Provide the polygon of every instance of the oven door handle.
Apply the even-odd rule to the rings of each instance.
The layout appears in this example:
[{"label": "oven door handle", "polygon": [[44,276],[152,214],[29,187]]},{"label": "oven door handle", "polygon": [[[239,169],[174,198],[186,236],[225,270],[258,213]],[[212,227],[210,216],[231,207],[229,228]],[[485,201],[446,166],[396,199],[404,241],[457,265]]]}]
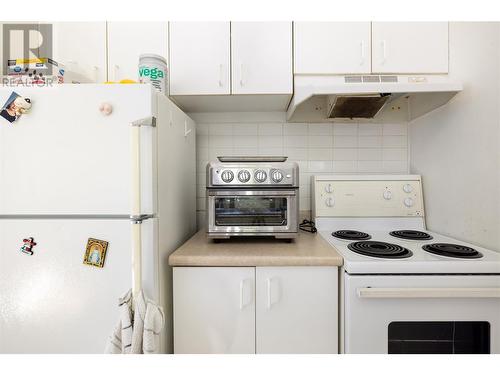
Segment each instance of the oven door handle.
[{"label": "oven door handle", "polygon": [[381,299],[399,299],[448,298],[500,298],[500,288],[372,288],[369,287],[365,288],[357,288],[358,298]]},{"label": "oven door handle", "polygon": [[208,196],[223,197],[242,197],[249,196],[251,197],[256,196],[277,197],[296,196],[298,191],[292,189],[284,190],[268,190],[264,189],[260,190],[254,190],[250,189],[244,190],[238,189],[228,190],[206,189],[206,191]]}]

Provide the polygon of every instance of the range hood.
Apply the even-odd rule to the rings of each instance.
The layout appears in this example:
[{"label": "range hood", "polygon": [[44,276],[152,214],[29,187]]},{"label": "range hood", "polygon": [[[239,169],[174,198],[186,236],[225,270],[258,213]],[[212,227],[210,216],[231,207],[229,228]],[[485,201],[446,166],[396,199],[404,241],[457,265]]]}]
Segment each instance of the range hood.
[{"label": "range hood", "polygon": [[328,122],[338,119],[375,119],[392,107],[391,103],[398,103],[405,98],[409,103],[408,119],[412,120],[445,104],[455,95],[462,90],[462,84],[450,81],[447,75],[419,76],[373,75],[323,76],[311,76],[295,75],[294,94],[287,112],[287,121],[292,122]]}]

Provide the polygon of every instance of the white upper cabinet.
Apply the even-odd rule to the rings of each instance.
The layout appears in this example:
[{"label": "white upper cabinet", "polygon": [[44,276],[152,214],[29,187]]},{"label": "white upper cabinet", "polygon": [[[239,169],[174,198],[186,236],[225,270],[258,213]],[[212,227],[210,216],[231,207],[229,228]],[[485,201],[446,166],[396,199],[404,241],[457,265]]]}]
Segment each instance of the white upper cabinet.
[{"label": "white upper cabinet", "polygon": [[73,72],[83,76],[88,81],[97,83],[101,83],[107,80],[106,61],[106,22],[55,22],[53,25],[53,52],[54,60],[65,65],[67,71]]},{"label": "white upper cabinet", "polygon": [[372,72],[377,73],[448,73],[448,22],[373,22],[372,27]]},{"label": "white upper cabinet", "polygon": [[361,74],[371,72],[371,51],[370,44],[371,22],[294,22],[294,32],[295,74],[344,74],[348,73]]},{"label": "white upper cabinet", "polygon": [[292,94],[292,22],[231,22],[231,31],[232,73],[232,94]]},{"label": "white upper cabinet", "polygon": [[169,27],[170,49],[170,95],[212,95],[230,94],[230,22],[171,22]]},{"label": "white upper cabinet", "polygon": [[111,81],[119,81],[123,79],[139,80],[138,74],[139,56],[142,54],[150,53],[159,55],[167,59],[168,43],[168,22],[108,22],[108,79]]}]

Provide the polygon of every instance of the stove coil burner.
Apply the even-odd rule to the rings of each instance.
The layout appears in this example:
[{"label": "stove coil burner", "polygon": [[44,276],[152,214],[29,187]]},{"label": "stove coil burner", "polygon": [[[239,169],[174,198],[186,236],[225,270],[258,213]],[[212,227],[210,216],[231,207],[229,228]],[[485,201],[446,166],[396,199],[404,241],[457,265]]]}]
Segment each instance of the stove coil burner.
[{"label": "stove coil burner", "polygon": [[475,259],[483,257],[481,253],[474,249],[466,246],[456,244],[442,243],[435,243],[422,246],[422,249],[430,253],[443,256],[450,257],[458,258]]},{"label": "stove coil burner", "polygon": [[364,241],[351,243],[348,246],[349,249],[359,254],[374,257],[383,258],[398,259],[411,257],[413,255],[411,251],[401,246],[394,244],[384,242],[374,241]]},{"label": "stove coil burner", "polygon": [[368,234],[363,232],[352,230],[339,230],[332,233],[332,236],[340,239],[357,241],[368,240],[372,237]]},{"label": "stove coil burner", "polygon": [[396,237],[401,239],[416,240],[429,240],[433,239],[433,237],[427,233],[421,231],[411,230],[396,230],[398,231],[393,231],[389,233],[391,236]]}]

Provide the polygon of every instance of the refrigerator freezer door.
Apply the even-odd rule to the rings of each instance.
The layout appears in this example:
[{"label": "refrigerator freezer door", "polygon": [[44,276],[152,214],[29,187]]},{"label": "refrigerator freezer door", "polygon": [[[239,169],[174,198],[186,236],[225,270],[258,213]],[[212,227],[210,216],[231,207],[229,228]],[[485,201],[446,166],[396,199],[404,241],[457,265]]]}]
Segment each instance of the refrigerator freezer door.
[{"label": "refrigerator freezer door", "polygon": [[[30,112],[21,116],[13,125],[0,118],[0,215],[129,215],[131,198],[131,177],[130,122],[156,114],[157,100],[149,85],[88,85],[59,85],[54,87],[14,88],[18,94],[31,99],[32,108]],[[151,127],[141,127],[141,198],[142,214],[156,213],[156,129]],[[13,89],[2,87],[0,91],[0,107],[6,101]],[[112,114],[103,115],[99,109],[104,102],[112,106]]]},{"label": "refrigerator freezer door", "polygon": [[[118,318],[118,298],[131,288],[131,253],[130,222],[126,220],[47,220],[0,220],[0,353],[103,353],[108,336],[112,333]],[[156,241],[157,223],[155,219],[144,221],[142,225],[142,248],[155,250],[143,252],[143,287],[148,297],[158,300],[158,276],[155,265],[159,261]],[[109,242],[103,268],[82,264],[87,242],[89,237]],[[31,256],[22,252],[23,238],[32,237],[36,243]]]}]

